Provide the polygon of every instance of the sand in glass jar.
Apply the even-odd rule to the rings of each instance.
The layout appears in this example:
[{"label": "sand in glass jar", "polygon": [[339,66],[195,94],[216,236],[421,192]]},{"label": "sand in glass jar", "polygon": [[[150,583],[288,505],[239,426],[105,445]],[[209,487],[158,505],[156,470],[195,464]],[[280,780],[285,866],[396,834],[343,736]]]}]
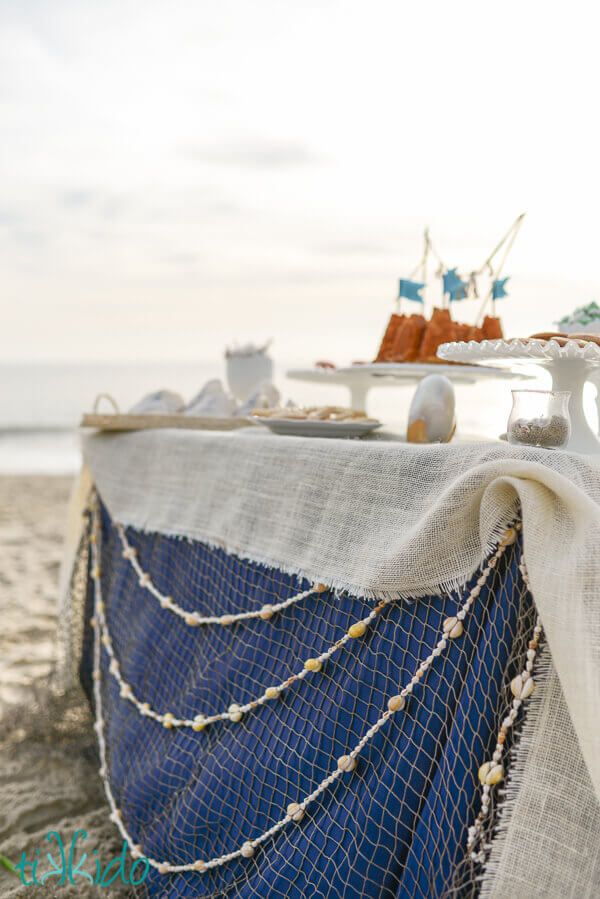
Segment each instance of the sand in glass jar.
[{"label": "sand in glass jar", "polygon": [[569,391],[512,390],[513,404],[508,423],[508,440],[510,444],[532,446],[550,449],[564,448],[569,442],[571,431],[569,412],[569,400],[571,395]]}]

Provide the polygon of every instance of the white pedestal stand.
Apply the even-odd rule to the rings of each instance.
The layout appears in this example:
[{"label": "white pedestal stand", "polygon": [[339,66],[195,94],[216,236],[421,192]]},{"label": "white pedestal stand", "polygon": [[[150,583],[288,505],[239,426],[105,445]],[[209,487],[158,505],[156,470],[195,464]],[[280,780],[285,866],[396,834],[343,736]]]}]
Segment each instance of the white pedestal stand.
[{"label": "white pedestal stand", "polygon": [[472,384],[485,379],[492,379],[528,377],[497,367],[487,367],[479,365],[468,365],[460,366],[444,364],[418,363],[372,363],[333,369],[299,369],[288,371],[285,375],[291,379],[305,382],[348,387],[350,394],[350,402],[353,409],[366,411],[368,392],[374,388],[381,387],[414,386],[429,374],[443,375],[453,382],[461,384]]},{"label": "white pedestal stand", "polygon": [[583,389],[587,380],[594,380],[593,374],[598,371],[600,363],[591,363],[583,360],[565,359],[543,364],[552,378],[552,389],[556,391],[570,391],[569,411],[571,420],[571,436],[568,446],[569,450],[586,454],[600,453],[600,442],[587,421],[583,406]]},{"label": "white pedestal stand", "polygon": [[489,341],[445,344],[437,350],[441,358],[455,361],[497,363],[516,365],[537,365],[547,370],[552,378],[552,390],[571,392],[569,411],[571,419],[571,437],[567,447],[569,451],[587,454],[600,454],[600,442],[587,421],[583,406],[583,389],[586,381],[591,380],[597,383],[600,376],[600,347],[591,342],[582,347],[575,340],[561,346],[552,340],[506,341]]}]

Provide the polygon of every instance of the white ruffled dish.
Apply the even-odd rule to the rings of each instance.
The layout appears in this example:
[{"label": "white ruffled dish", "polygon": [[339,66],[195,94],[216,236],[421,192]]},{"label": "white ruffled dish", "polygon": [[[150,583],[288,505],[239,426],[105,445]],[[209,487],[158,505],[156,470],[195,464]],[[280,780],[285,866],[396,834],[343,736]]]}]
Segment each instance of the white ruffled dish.
[{"label": "white ruffled dish", "polygon": [[572,359],[593,362],[600,362],[600,347],[591,341],[582,346],[577,340],[569,340],[562,346],[555,340],[530,339],[526,340],[491,340],[445,343],[438,348],[437,353],[439,357],[449,361],[475,364],[481,362],[485,362],[491,365],[509,362],[539,362],[555,360]]}]

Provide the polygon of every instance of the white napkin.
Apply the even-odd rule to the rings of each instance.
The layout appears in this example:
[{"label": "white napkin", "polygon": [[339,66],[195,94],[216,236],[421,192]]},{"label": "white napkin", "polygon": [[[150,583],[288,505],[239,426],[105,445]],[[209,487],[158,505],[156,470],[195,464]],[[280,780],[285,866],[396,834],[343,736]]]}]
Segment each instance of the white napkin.
[{"label": "white napkin", "polygon": [[174,414],[179,412],[183,409],[184,403],[183,398],[178,394],[172,391],[162,389],[149,394],[145,396],[129,410],[129,414]]},{"label": "white napkin", "polygon": [[208,417],[230,417],[234,415],[237,409],[235,400],[225,392],[222,383],[219,379],[214,379],[207,382],[204,386],[183,411],[185,415]]},{"label": "white napkin", "polygon": [[237,416],[248,416],[253,410],[258,408],[263,409],[275,408],[279,405],[280,399],[280,394],[276,387],[269,381],[264,381],[258,388],[249,398],[237,411]]}]

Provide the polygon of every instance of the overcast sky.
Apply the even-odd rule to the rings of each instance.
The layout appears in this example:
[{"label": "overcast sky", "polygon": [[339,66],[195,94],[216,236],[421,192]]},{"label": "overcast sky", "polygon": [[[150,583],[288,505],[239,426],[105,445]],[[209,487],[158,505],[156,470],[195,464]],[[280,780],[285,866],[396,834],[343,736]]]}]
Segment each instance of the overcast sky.
[{"label": "overcast sky", "polygon": [[[104,0],[0,0],[0,359],[212,359],[227,341],[274,336],[279,359],[370,358],[392,307],[397,279],[416,265],[426,223],[447,263],[465,271],[479,264],[519,211],[529,213],[507,268],[511,293],[501,310],[512,335],[548,327],[556,315],[600,295],[598,248],[599,184],[597,29],[593,2],[456,2],[246,0],[137,2]],[[457,312],[470,319],[476,310],[464,303]]]}]

